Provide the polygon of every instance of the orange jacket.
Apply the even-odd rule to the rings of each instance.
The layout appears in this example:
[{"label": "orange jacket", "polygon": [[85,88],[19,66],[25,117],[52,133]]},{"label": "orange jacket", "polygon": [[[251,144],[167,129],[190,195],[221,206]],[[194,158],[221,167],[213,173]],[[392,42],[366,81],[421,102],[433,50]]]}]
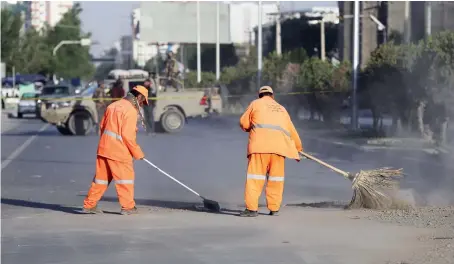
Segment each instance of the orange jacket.
[{"label": "orange jacket", "polygon": [[126,99],[121,99],[109,105],[100,123],[100,133],[101,135],[98,146],[97,155],[110,159],[122,162],[131,162],[133,157],[135,159],[140,159],[144,157],[144,154],[139,146],[136,142],[136,140],[138,113],[135,107]]},{"label": "orange jacket", "polygon": [[240,126],[244,131],[249,133],[248,155],[255,153],[272,153],[293,159],[300,160],[299,151],[303,151],[302,143],[288,113],[284,107],[279,104],[271,97],[266,96],[259,99],[254,100],[248,107],[240,119]]}]

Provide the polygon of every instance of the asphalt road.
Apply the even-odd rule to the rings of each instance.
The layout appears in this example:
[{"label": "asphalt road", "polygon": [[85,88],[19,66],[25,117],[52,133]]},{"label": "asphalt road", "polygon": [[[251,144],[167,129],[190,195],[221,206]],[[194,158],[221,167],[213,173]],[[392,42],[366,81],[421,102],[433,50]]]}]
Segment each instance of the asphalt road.
[{"label": "asphalt road", "polygon": [[[122,263],[129,261],[136,263],[264,263],[371,263],[371,259],[383,259],[383,252],[405,252],[406,239],[417,234],[414,230],[391,227],[379,227],[365,222],[351,229],[342,229],[350,217],[361,214],[361,212],[344,212],[340,209],[284,207],[281,217],[248,219],[225,216],[238,213],[243,207],[243,192],[246,170],[246,151],[247,135],[238,128],[237,118],[223,117],[210,120],[192,120],[179,135],[159,134],[153,138],[147,136],[141,130],[137,139],[148,159],[167,172],[208,198],[219,201],[224,210],[222,215],[193,211],[193,206],[201,203],[198,198],[143,162],[135,162],[136,183],[135,196],[141,214],[136,216],[118,216],[119,208],[114,187],[109,188],[99,206],[107,212],[100,216],[77,215],[93,177],[98,136],[93,135],[84,137],[62,136],[54,128],[34,119],[2,119],[1,149],[2,153],[2,259],[3,263]],[[381,151],[365,152],[346,145],[336,144],[317,137],[316,132],[303,132],[302,136],[305,149],[332,164],[348,171],[388,166],[402,167],[410,176],[403,180],[404,188],[413,188],[419,199],[436,203],[454,203],[451,193],[454,186],[452,165],[438,158],[423,156],[419,154]],[[286,164],[286,182],[284,204],[291,205],[329,201],[348,202],[351,197],[350,182],[310,161],[297,162],[289,160]],[[355,252],[359,247],[363,253],[350,256],[347,251]],[[263,197],[261,211],[267,213]],[[352,233],[367,233],[369,238]],[[323,223],[328,219],[335,221],[330,224]],[[370,243],[370,238],[376,238],[374,243]],[[8,129],[2,129],[8,122]]]}]

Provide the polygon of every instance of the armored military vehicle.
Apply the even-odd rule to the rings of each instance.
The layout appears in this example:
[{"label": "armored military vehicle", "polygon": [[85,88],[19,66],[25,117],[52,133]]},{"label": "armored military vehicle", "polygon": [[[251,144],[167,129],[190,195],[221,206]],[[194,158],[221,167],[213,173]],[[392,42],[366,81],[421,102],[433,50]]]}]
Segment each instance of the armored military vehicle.
[{"label": "armored military vehicle", "polygon": [[[210,93],[212,103],[208,104],[205,99],[206,89],[202,88],[191,88],[181,89],[177,92],[174,88],[169,88],[165,91],[159,76],[152,78],[153,86],[157,87],[157,98],[151,98],[148,100],[156,100],[156,105],[154,115],[158,130],[168,133],[175,133],[181,131],[190,118],[206,115],[207,111],[221,113],[222,111],[222,100],[217,88],[208,88],[214,91]],[[86,90],[80,95],[54,100],[50,100],[41,106],[41,117],[47,122],[56,126],[59,132],[64,135],[87,135],[93,131],[94,125],[98,122],[95,104],[91,98],[95,88],[91,88]],[[138,85],[143,85],[148,76],[142,76],[132,75],[123,77],[122,81],[125,94]]]}]

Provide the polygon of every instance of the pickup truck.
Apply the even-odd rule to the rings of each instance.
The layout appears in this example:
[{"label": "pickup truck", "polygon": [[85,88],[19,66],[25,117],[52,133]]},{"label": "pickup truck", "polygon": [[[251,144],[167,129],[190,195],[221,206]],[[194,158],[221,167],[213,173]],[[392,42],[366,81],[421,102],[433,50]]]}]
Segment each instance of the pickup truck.
[{"label": "pickup truck", "polygon": [[[152,81],[157,88],[157,97],[149,100],[156,100],[156,105],[154,114],[158,129],[167,133],[176,133],[182,130],[191,117],[206,116],[208,110],[211,112],[222,113],[222,102],[221,97],[217,92],[211,93],[211,105],[208,105],[204,97],[206,93],[206,88],[187,88],[177,92],[173,88],[169,88],[165,92],[158,75]],[[91,133],[98,122],[97,112],[94,101],[91,98],[95,87],[86,90],[79,95],[47,101],[46,104],[41,105],[40,115],[42,119],[51,124],[56,126],[59,132],[64,135],[87,135]],[[126,78],[122,80],[124,90],[125,94],[138,85],[143,85],[146,78],[137,78],[136,76],[131,78]],[[216,92],[218,88],[207,88]]]}]

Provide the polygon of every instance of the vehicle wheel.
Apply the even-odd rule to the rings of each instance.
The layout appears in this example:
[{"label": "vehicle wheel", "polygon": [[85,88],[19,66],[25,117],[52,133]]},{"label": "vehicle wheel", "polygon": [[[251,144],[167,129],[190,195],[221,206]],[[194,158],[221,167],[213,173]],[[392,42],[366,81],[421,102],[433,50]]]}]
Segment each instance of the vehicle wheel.
[{"label": "vehicle wheel", "polygon": [[168,133],[176,133],[182,130],[185,124],[185,118],[183,114],[179,111],[175,109],[169,109],[162,115],[160,124],[163,130]]},{"label": "vehicle wheel", "polygon": [[71,131],[66,127],[62,126],[57,126],[57,130],[63,135],[72,135]]},{"label": "vehicle wheel", "polygon": [[82,135],[84,136],[88,134],[93,128],[94,124],[93,120],[91,116],[88,112],[84,111],[78,111],[73,113],[72,113],[69,119],[68,124],[68,128],[72,135]]},{"label": "vehicle wheel", "polygon": [[17,114],[17,118],[23,118],[23,114],[19,112]]}]

